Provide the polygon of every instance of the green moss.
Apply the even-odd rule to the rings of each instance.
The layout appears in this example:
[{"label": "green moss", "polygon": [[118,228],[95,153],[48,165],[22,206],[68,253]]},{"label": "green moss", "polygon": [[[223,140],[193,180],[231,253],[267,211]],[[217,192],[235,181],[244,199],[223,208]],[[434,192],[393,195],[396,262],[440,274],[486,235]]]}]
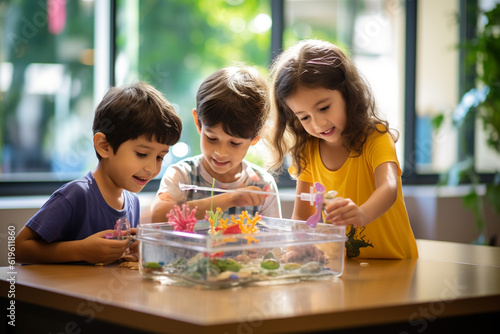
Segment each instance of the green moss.
[{"label": "green moss", "polygon": [[222,259],[219,258],[215,260],[215,264],[222,272],[225,271],[230,271],[237,272],[243,267],[238,262],[233,259],[230,258]]},{"label": "green moss", "polygon": [[156,269],[161,269],[162,267],[162,265],[160,263],[156,262],[147,262],[143,264],[144,269],[145,268]]},{"label": "green moss", "polygon": [[275,270],[279,268],[280,266],[280,265],[277,260],[273,259],[265,259],[265,260],[261,262],[261,267],[268,270]]}]

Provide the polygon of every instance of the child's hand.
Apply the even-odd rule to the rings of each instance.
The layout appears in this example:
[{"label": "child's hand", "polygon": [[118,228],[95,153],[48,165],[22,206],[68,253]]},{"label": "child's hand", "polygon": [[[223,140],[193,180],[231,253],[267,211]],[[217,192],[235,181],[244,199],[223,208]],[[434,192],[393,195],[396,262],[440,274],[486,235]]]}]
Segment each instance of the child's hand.
[{"label": "child's hand", "polygon": [[[137,255],[138,257],[138,253],[139,249],[138,247],[139,245],[139,241],[136,240],[130,244],[129,245],[129,253],[132,254]],[[129,230],[131,235],[135,236],[137,232],[137,228],[130,228],[130,230]]]},{"label": "child's hand", "polygon": [[338,198],[330,204],[325,206],[325,221],[331,223],[335,225],[353,225],[359,227],[366,226],[369,222],[366,218],[364,213],[361,208],[356,205],[351,199],[342,198]]},{"label": "child's hand", "polygon": [[113,233],[113,230],[106,230],[94,234],[82,240],[81,249],[83,260],[90,263],[109,263],[119,259],[128,247],[130,242],[128,239],[120,240],[106,239],[105,236],[108,233]]},{"label": "child's hand", "polygon": [[237,191],[242,189],[249,190],[258,191],[262,191],[262,189],[256,186],[247,186],[249,187],[238,188],[234,192],[230,193],[231,195],[231,200],[232,206],[240,207],[247,206],[257,206],[262,204],[268,195],[251,193],[249,192]]}]

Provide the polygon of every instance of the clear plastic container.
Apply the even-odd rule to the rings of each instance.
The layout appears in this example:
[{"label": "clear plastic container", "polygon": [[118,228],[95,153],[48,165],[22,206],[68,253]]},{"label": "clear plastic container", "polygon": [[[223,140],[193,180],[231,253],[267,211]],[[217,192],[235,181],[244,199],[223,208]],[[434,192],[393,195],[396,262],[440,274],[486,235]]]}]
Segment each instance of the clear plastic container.
[{"label": "clear plastic container", "polygon": [[159,281],[166,284],[184,284],[216,289],[248,285],[260,285],[297,282],[303,280],[324,279],[341,276],[344,265],[344,249],[346,238],[345,226],[336,226],[328,224],[317,224],[316,228],[311,228],[301,221],[264,217],[257,233],[249,234],[236,234],[212,235],[208,234],[209,225],[208,221],[199,221],[195,227],[195,233],[176,232],[169,223],[144,224],[139,226],[137,237],[140,242],[139,268],[143,277]]}]

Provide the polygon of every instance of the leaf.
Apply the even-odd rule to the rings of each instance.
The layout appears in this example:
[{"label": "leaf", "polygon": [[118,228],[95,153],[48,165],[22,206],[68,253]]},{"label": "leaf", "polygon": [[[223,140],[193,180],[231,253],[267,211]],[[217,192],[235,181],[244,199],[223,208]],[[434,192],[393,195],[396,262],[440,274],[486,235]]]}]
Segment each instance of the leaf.
[{"label": "leaf", "polygon": [[[479,18],[479,22],[484,23],[483,29],[478,29],[477,35],[468,41],[459,45],[465,53],[465,65],[477,68],[475,87],[466,92],[461,98],[460,102],[452,113],[452,124],[459,129],[470,123],[475,122],[476,118],[482,120],[486,144],[498,153],[500,153],[500,53],[500,36],[499,32],[500,22],[500,2],[494,8],[486,12],[482,12],[483,16],[471,14]],[[471,192],[462,198],[463,206],[472,212],[478,229],[481,234],[479,240],[485,240],[485,220],[482,196],[476,194],[475,187],[480,183],[479,174],[474,168],[473,158],[469,153],[465,152],[466,159],[450,169],[447,174],[442,175],[439,182],[440,186],[445,181],[450,185],[456,185],[463,181],[470,182],[473,188]],[[500,173],[497,172],[494,183],[486,185],[486,199],[493,207],[496,213],[500,214]],[[440,124],[439,114],[432,123],[437,129]],[[461,131],[461,139],[465,142],[465,131]]]},{"label": "leaf", "polygon": [[473,210],[475,209],[476,204],[478,197],[477,193],[474,190],[467,194],[468,195],[463,196],[463,203],[466,208]]},{"label": "leaf", "polygon": [[431,122],[432,128],[436,131],[438,131],[440,128],[443,122],[445,117],[443,113],[441,113],[432,118]]},{"label": "leaf", "polygon": [[441,180],[443,183],[445,180],[447,185],[454,186],[461,184],[465,181],[470,182],[469,179],[473,170],[473,161],[470,157],[465,160],[461,161],[457,163],[448,171],[447,175],[442,177]]},{"label": "leaf", "polygon": [[494,210],[497,214],[500,214],[500,173],[496,173],[495,178],[493,183],[487,185],[486,190],[486,194],[485,196],[487,200],[492,206]]},{"label": "leaf", "polygon": [[482,213],[482,206],[481,199],[478,195],[476,191],[473,189],[470,193],[464,196],[463,196],[462,200],[464,207],[472,211],[475,218],[476,224],[479,231],[483,231],[485,224],[484,220],[481,213]]}]

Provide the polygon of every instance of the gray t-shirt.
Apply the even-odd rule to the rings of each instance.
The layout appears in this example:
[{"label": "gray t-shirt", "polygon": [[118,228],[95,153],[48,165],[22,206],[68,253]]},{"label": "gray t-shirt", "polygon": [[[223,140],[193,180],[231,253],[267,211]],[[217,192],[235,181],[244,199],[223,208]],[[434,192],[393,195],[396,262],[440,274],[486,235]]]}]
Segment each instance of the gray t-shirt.
[{"label": "gray t-shirt", "polygon": [[[168,192],[179,204],[198,199],[202,199],[211,196],[211,192],[206,191],[180,190],[179,183],[207,187],[212,187],[213,178],[208,172],[203,165],[203,155],[199,155],[194,157],[188,158],[169,166],[163,175],[157,195]],[[232,207],[225,212],[226,216],[233,214],[237,215],[243,211],[253,215],[258,212],[261,216],[276,217],[281,218],[281,208],[277,186],[273,176],[262,168],[243,159],[242,164],[242,171],[240,176],[236,181],[229,183],[225,183],[215,180],[214,188],[233,189],[249,186],[256,186],[266,191],[277,193],[275,196],[271,195],[266,198],[263,204],[258,206]],[[220,194],[214,192],[214,196]]]}]

